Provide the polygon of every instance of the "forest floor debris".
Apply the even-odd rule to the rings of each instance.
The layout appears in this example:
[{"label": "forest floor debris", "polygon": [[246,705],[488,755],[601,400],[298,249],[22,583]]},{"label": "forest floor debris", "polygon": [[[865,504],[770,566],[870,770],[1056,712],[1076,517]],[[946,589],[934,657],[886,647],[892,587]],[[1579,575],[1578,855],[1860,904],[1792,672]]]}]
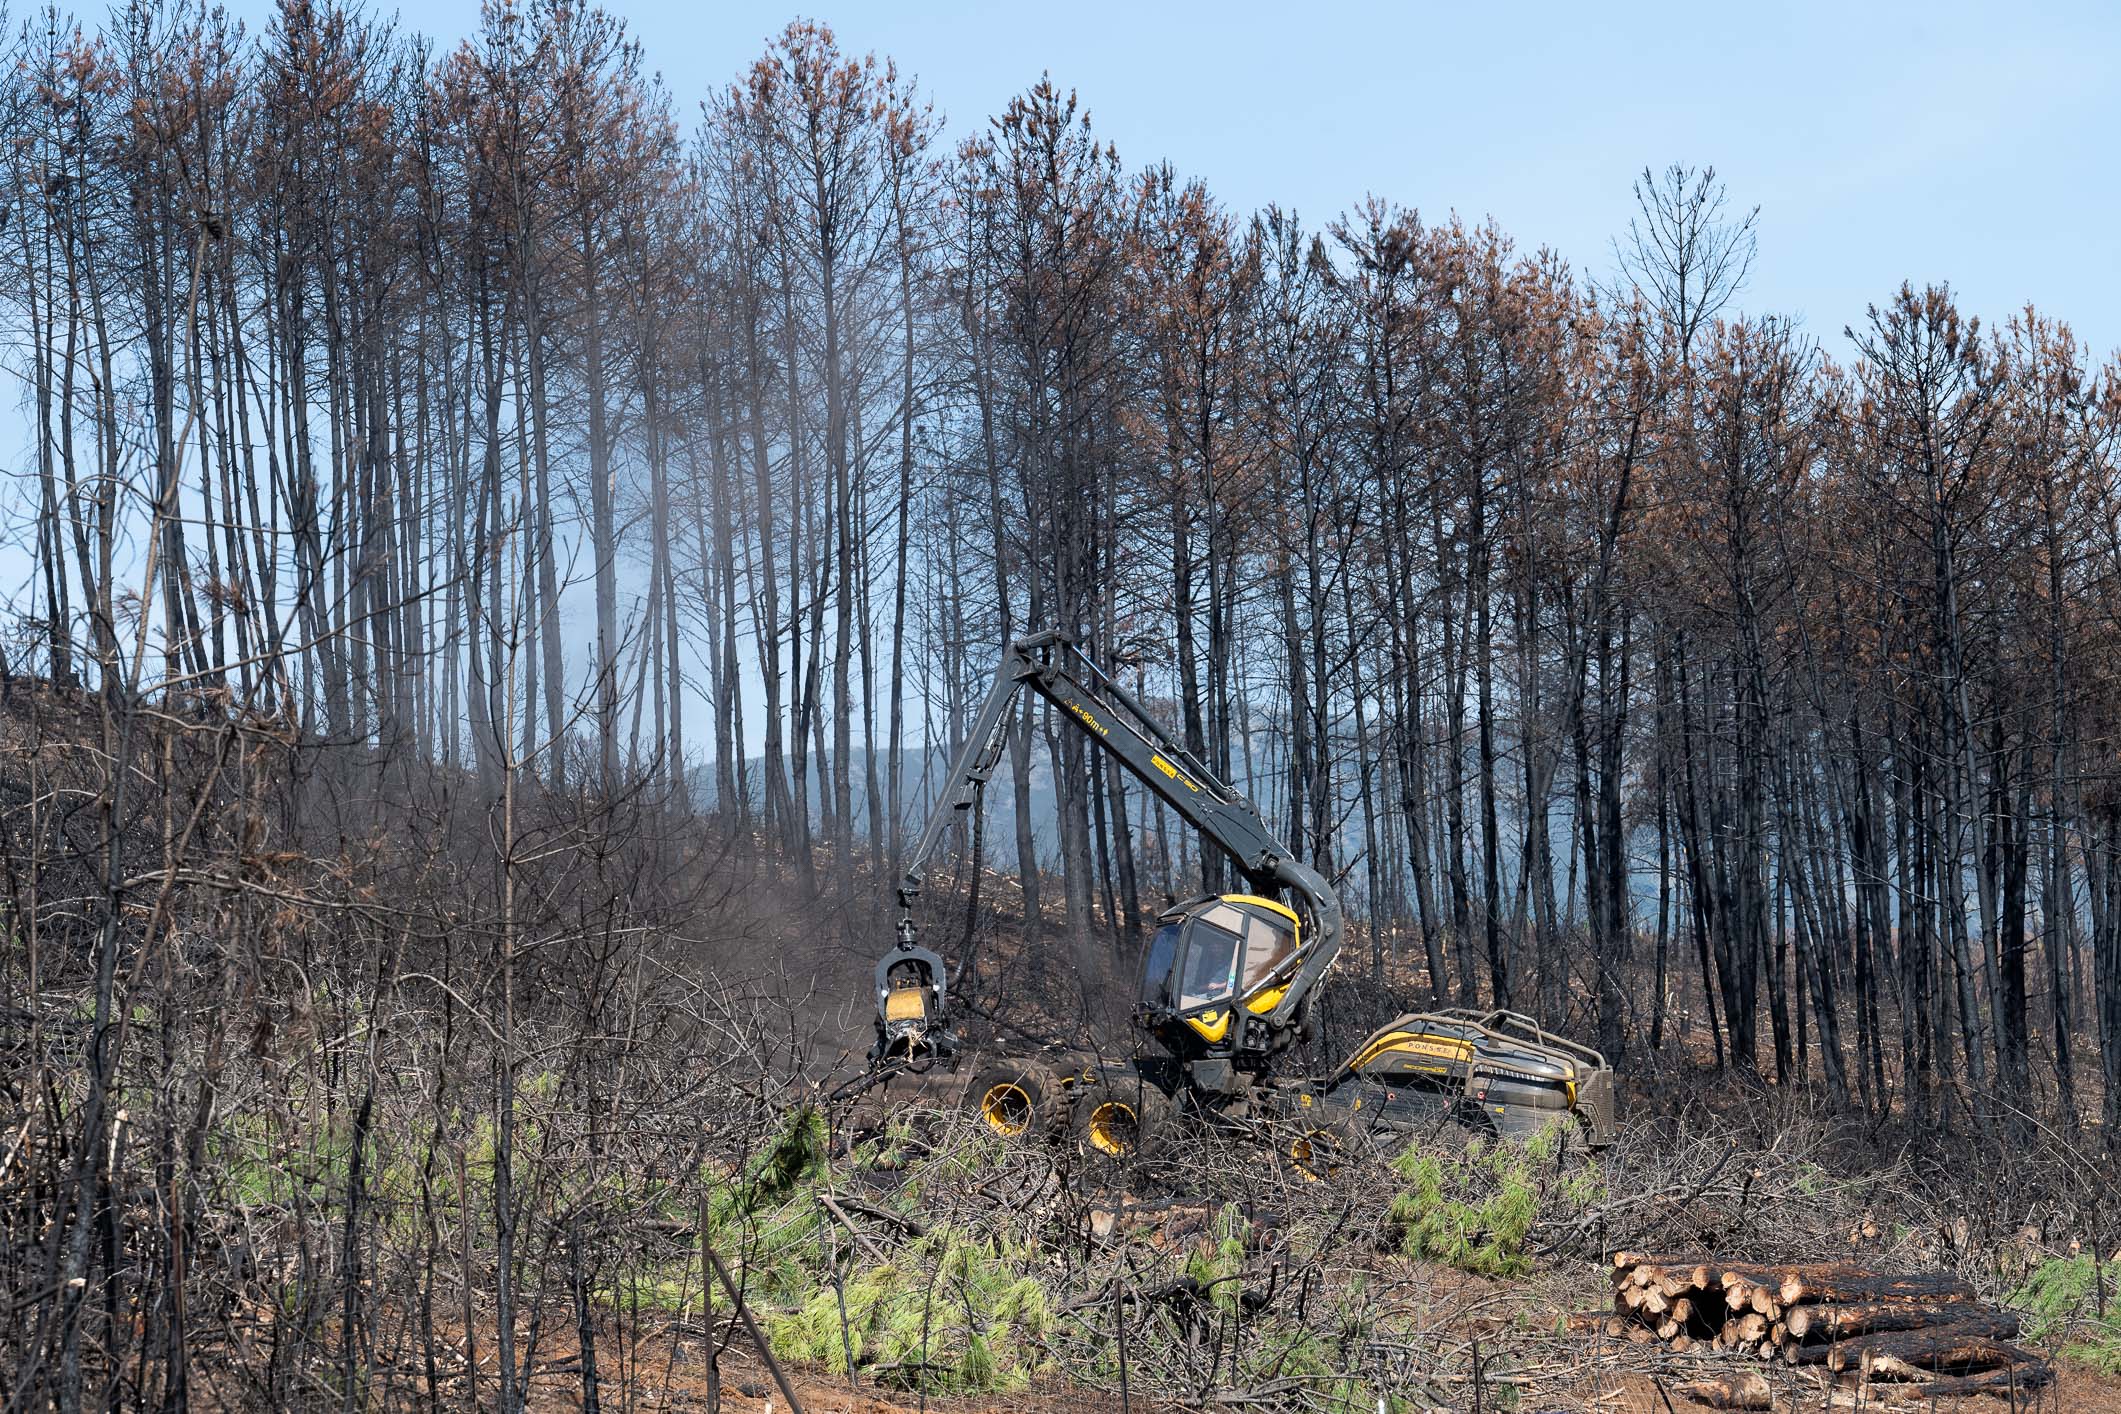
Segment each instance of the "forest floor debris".
[{"label": "forest floor debris", "polygon": [[[1070,1142],[1007,1142],[953,1109],[906,1107],[865,1129],[820,1102],[863,1038],[839,1014],[867,953],[819,929],[770,864],[740,853],[696,855],[648,834],[638,848],[673,892],[654,905],[715,933],[696,937],[649,910],[628,855],[541,854],[529,896],[627,898],[642,944],[615,963],[608,931],[549,917],[521,963],[520,1010],[475,1014],[498,938],[464,923],[445,892],[414,909],[388,833],[374,832],[331,868],[245,856],[258,884],[194,911],[167,939],[170,975],[235,955],[246,988],[125,1011],[127,1074],[210,1072],[210,1090],[127,1091],[110,1137],[108,1271],[184,1273],[183,1365],[194,1404],[231,1409],[338,1407],[357,1381],[383,1406],[495,1404],[508,1387],[538,1408],[582,1407],[594,1371],[606,1407],[705,1408],[708,1349],[718,1349],[726,1409],[784,1406],[758,1349],[774,1352],[806,1408],[884,1411],[1248,1406],[1353,1414],[1358,1410],[1687,1410],[1685,1388],[1756,1374],[1785,1409],[1816,1371],[1566,1328],[1565,1314],[1610,1298],[1607,1254],[1617,1249],[1718,1254],[1731,1270],[1794,1253],[1843,1253],[1879,1272],[1946,1272],[2020,1327],[1990,1334],[2053,1362],[2057,1382],[2033,1391],[2033,1409],[2120,1413],[2121,1260],[2121,1211],[2105,1160],[2072,1137],[1957,1104],[1952,1130],[1919,1113],[1856,1114],[1685,1053],[1687,1032],[1631,1070],[1628,1130],[1610,1151],[1446,1132],[1316,1170],[1232,1133],[1201,1126],[1147,1159],[1118,1164]],[[0,1125],[0,1212],[20,1254],[38,1251],[71,1168],[85,1078],[49,1060],[82,1036],[95,999],[76,955],[53,952],[54,970],[0,1039],[25,1106]],[[97,1290],[93,1380],[119,1389],[177,1331],[148,1280]],[[1081,989],[1002,935],[980,953],[1015,1009],[974,1045],[1051,1028]],[[1330,981],[1319,998],[1328,1051],[1408,1006],[1403,986],[1359,978]],[[728,1265],[763,1338],[755,1346],[727,1300],[701,1290],[709,1251]],[[287,899],[338,910],[334,952],[308,951]],[[432,956],[381,985],[362,967],[396,955],[411,928]],[[170,1151],[186,1171],[184,1208],[172,1212],[155,1156]],[[547,799],[537,829],[566,836],[576,807]],[[1817,1302],[1853,1311],[1877,1301],[1844,1290]],[[431,865],[484,879],[477,855]],[[2008,1404],[2008,1388],[1967,1399],[1968,1410]],[[9,1350],[36,1338],[19,1305]],[[159,819],[129,826],[151,853]],[[11,1280],[31,1292],[33,1258]]]},{"label": "forest floor debris", "polygon": [[[1122,1396],[1145,1405],[1346,1408],[1445,1409],[1487,1408],[1624,1409],[1631,1378],[1646,1377],[1657,1398],[1712,1408],[1782,1408],[1804,1388],[1836,1408],[1826,1382],[1847,1373],[1868,1405],[1993,1394],[2024,1408],[2095,1408],[2121,1384],[2010,1344],[2021,1329],[1963,1278],[1861,1262],[1786,1264],[1622,1257],[1614,1311],[1593,1321],[1564,1315],[1601,1262],[1583,1218],[1601,1206],[1623,1211],[1645,1175],[1546,1143],[1505,1144],[1463,1135],[1339,1170],[1330,1184],[1257,1153],[1245,1157],[1206,1129],[1164,1166],[1115,1164],[1059,1146],[1004,1142],[949,1112],[919,1112],[835,1144],[809,1182],[786,1189],[743,1258],[764,1306],[772,1347],[836,1400],[976,1397],[1006,1408],[1066,1388],[1089,1408]],[[1739,1208],[1786,1185],[1825,1189],[1788,1143],[1748,1158],[1731,1187],[1705,1184],[1693,1215],[1742,1225]],[[1764,1330],[1747,1350],[1718,1355],[1722,1325],[1759,1316]],[[1806,1369],[1779,1357],[1822,1338],[1851,1358]],[[1876,1241],[1887,1252],[1921,1249],[1901,1223]],[[792,1233],[828,1239],[836,1256],[790,1251]],[[1829,1193],[1819,1215],[1829,1225],[1850,1215]],[[813,1226],[795,1210],[806,1203],[827,1216]],[[1711,1334],[1710,1292],[1725,1311]],[[1646,1331],[1656,1356],[1627,1336]],[[1206,1190],[1173,1186],[1181,1174]]]}]

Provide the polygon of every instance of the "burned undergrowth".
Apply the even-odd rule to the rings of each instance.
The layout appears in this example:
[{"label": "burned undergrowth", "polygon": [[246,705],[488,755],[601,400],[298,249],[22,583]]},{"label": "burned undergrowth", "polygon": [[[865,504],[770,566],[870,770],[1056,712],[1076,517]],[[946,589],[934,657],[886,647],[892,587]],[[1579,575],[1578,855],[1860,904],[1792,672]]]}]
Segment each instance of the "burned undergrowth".
[{"label": "burned undergrowth", "polygon": [[[190,1400],[218,1407],[428,1406],[556,1398],[637,1407],[682,1384],[702,1399],[769,1353],[795,1380],[892,1399],[1013,1398],[1050,1389],[1187,1404],[1234,1399],[1283,1408],[1460,1407],[1539,1397],[1550,1408],[1670,1357],[1586,1343],[1564,1320],[1597,1296],[1603,1255],[1618,1247],[1704,1247],[1760,1259],[1842,1253],[1953,1271],[2027,1315],[2031,1337],[2097,1366],[2110,1358],[2115,1213],[2096,1158],[2038,1126],[1913,1143],[1918,1130],[1831,1112],[1804,1093],[1728,1076],[1638,1084],[1620,1143],[1594,1156],[1567,1132],[1511,1144],[1450,1128],[1298,1162],[1272,1132],[1197,1124],[1124,1163],[1066,1141],[1006,1141],[953,1105],[873,1114],[832,1097],[859,1056],[869,926],[856,908],[803,904],[785,862],[654,801],[535,791],[481,804],[467,782],[375,774],[276,722],[142,718],[118,774],[97,703],[17,695],[4,742],[11,968],[0,1145],[0,1334],[19,1399]],[[1001,926],[997,884],[977,921],[973,1045],[1017,1046],[1061,1030],[1078,985]],[[1414,997],[1340,976],[1326,998],[1349,1030]],[[112,841],[132,860],[118,890],[90,867]]]}]

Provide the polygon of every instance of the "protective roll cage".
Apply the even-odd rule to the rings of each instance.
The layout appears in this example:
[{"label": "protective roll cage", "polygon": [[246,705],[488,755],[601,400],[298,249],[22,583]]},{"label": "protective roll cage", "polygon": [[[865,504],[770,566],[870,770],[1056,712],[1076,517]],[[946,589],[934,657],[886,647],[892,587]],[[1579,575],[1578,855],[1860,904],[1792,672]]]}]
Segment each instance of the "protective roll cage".
[{"label": "protective roll cage", "polygon": [[[913,911],[933,855],[959,813],[976,807],[999,762],[1017,696],[1028,691],[1049,702],[1165,804],[1233,860],[1253,893],[1199,898],[1165,914],[1145,956],[1140,1019],[1179,1057],[1264,1055],[1284,1047],[1300,1031],[1311,993],[1339,950],[1343,923],[1340,903],[1328,880],[1278,841],[1252,802],[1212,773],[1155,721],[1149,710],[1059,631],[1044,631],[1009,643],[990,692],[955,759],[898,888],[897,948],[879,964],[879,1053],[889,1050],[883,1009],[889,998],[883,979],[897,960],[936,956],[920,946]],[[921,1035],[948,1038],[942,1015],[931,1017]],[[939,965],[933,975],[937,1007],[944,1001]],[[1285,892],[1294,908],[1273,896]]]}]

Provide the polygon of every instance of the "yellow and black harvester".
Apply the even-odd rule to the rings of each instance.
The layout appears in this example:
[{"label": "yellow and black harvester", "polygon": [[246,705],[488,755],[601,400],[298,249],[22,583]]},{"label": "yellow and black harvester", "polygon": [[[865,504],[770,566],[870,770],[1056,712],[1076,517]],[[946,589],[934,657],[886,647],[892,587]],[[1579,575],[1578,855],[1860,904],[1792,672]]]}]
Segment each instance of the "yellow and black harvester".
[{"label": "yellow and black harvester", "polygon": [[[1117,1157],[1151,1148],[1177,1113],[1247,1122],[1293,1121],[1296,1134],[1404,1133],[1446,1121],[1503,1134],[1527,1133],[1559,1120],[1575,1125],[1593,1146],[1611,1142],[1615,1128],[1613,1073],[1600,1053],[1546,1032],[1529,1019],[1507,1011],[1409,1013],[1374,1033],[1326,1076],[1285,1075],[1275,1062],[1310,1033],[1315,993],[1342,944],[1343,908],[1328,878],[1277,840],[1252,801],[1204,767],[1125,689],[1061,633],[1044,632],[1009,643],[990,694],[956,758],[900,883],[897,943],[876,968],[876,1037],[866,1082],[890,1092],[899,1076],[920,1077],[918,1091],[953,1093],[999,1133],[1073,1134],[1095,1150]],[[1126,1061],[1065,1047],[987,1059],[975,1069],[954,1032],[944,961],[920,943],[915,913],[928,864],[960,812],[976,809],[1000,758],[1013,708],[1023,692],[1039,696],[1234,862],[1246,890],[1198,897],[1164,913],[1145,950],[1134,1021],[1152,1045]]]}]

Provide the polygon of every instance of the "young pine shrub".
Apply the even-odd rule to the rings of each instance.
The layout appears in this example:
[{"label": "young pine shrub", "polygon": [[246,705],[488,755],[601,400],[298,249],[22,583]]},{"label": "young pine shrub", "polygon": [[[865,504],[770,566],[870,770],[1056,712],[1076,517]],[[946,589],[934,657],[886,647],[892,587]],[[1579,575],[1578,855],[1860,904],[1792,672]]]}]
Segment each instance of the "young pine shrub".
[{"label": "young pine shrub", "polygon": [[1599,1191],[1598,1171],[1590,1166],[1551,1176],[1545,1172],[1557,1153],[1553,1139],[1542,1133],[1522,1143],[1475,1140],[1457,1153],[1411,1146],[1394,1159],[1394,1169],[1408,1183],[1391,1204],[1389,1223],[1398,1232],[1401,1250],[1413,1258],[1444,1264],[1472,1274],[1501,1277],[1520,1276],[1531,1268],[1527,1242],[1545,1207],[1557,1202],[1576,1209],[1595,1201]]},{"label": "young pine shrub", "polygon": [[818,1285],[794,1312],[767,1318],[767,1335],[776,1355],[845,1374],[850,1350],[857,1368],[869,1371],[882,1384],[943,1394],[975,1394],[1021,1390],[1051,1361],[1045,1346],[1053,1321],[1045,1287],[1023,1269],[1027,1256],[996,1242],[971,1238],[951,1229],[936,1229],[907,1248],[890,1263],[861,1269],[845,1279],[843,1324],[841,1294],[829,1281]]},{"label": "young pine shrub", "polygon": [[1239,1277],[1245,1261],[1247,1221],[1239,1204],[1227,1203],[1218,1212],[1209,1242],[1188,1257],[1184,1274],[1200,1284],[1215,1305],[1226,1313],[1237,1310],[1243,1293],[1243,1284]]},{"label": "young pine shrub", "polygon": [[2038,1262],[2008,1298],[2007,1304],[2023,1313],[2026,1339],[2044,1345],[2058,1343],[2062,1355],[2110,1375],[2121,1375],[2121,1257],[2103,1264],[2087,1254]]},{"label": "young pine shrub", "polygon": [[710,1241],[727,1262],[744,1269],[746,1281],[767,1299],[795,1304],[814,1291],[824,1218],[814,1197],[828,1140],[824,1117],[814,1108],[801,1105],[787,1114],[778,1129],[743,1165],[738,1173],[711,1183],[709,1203]]}]

